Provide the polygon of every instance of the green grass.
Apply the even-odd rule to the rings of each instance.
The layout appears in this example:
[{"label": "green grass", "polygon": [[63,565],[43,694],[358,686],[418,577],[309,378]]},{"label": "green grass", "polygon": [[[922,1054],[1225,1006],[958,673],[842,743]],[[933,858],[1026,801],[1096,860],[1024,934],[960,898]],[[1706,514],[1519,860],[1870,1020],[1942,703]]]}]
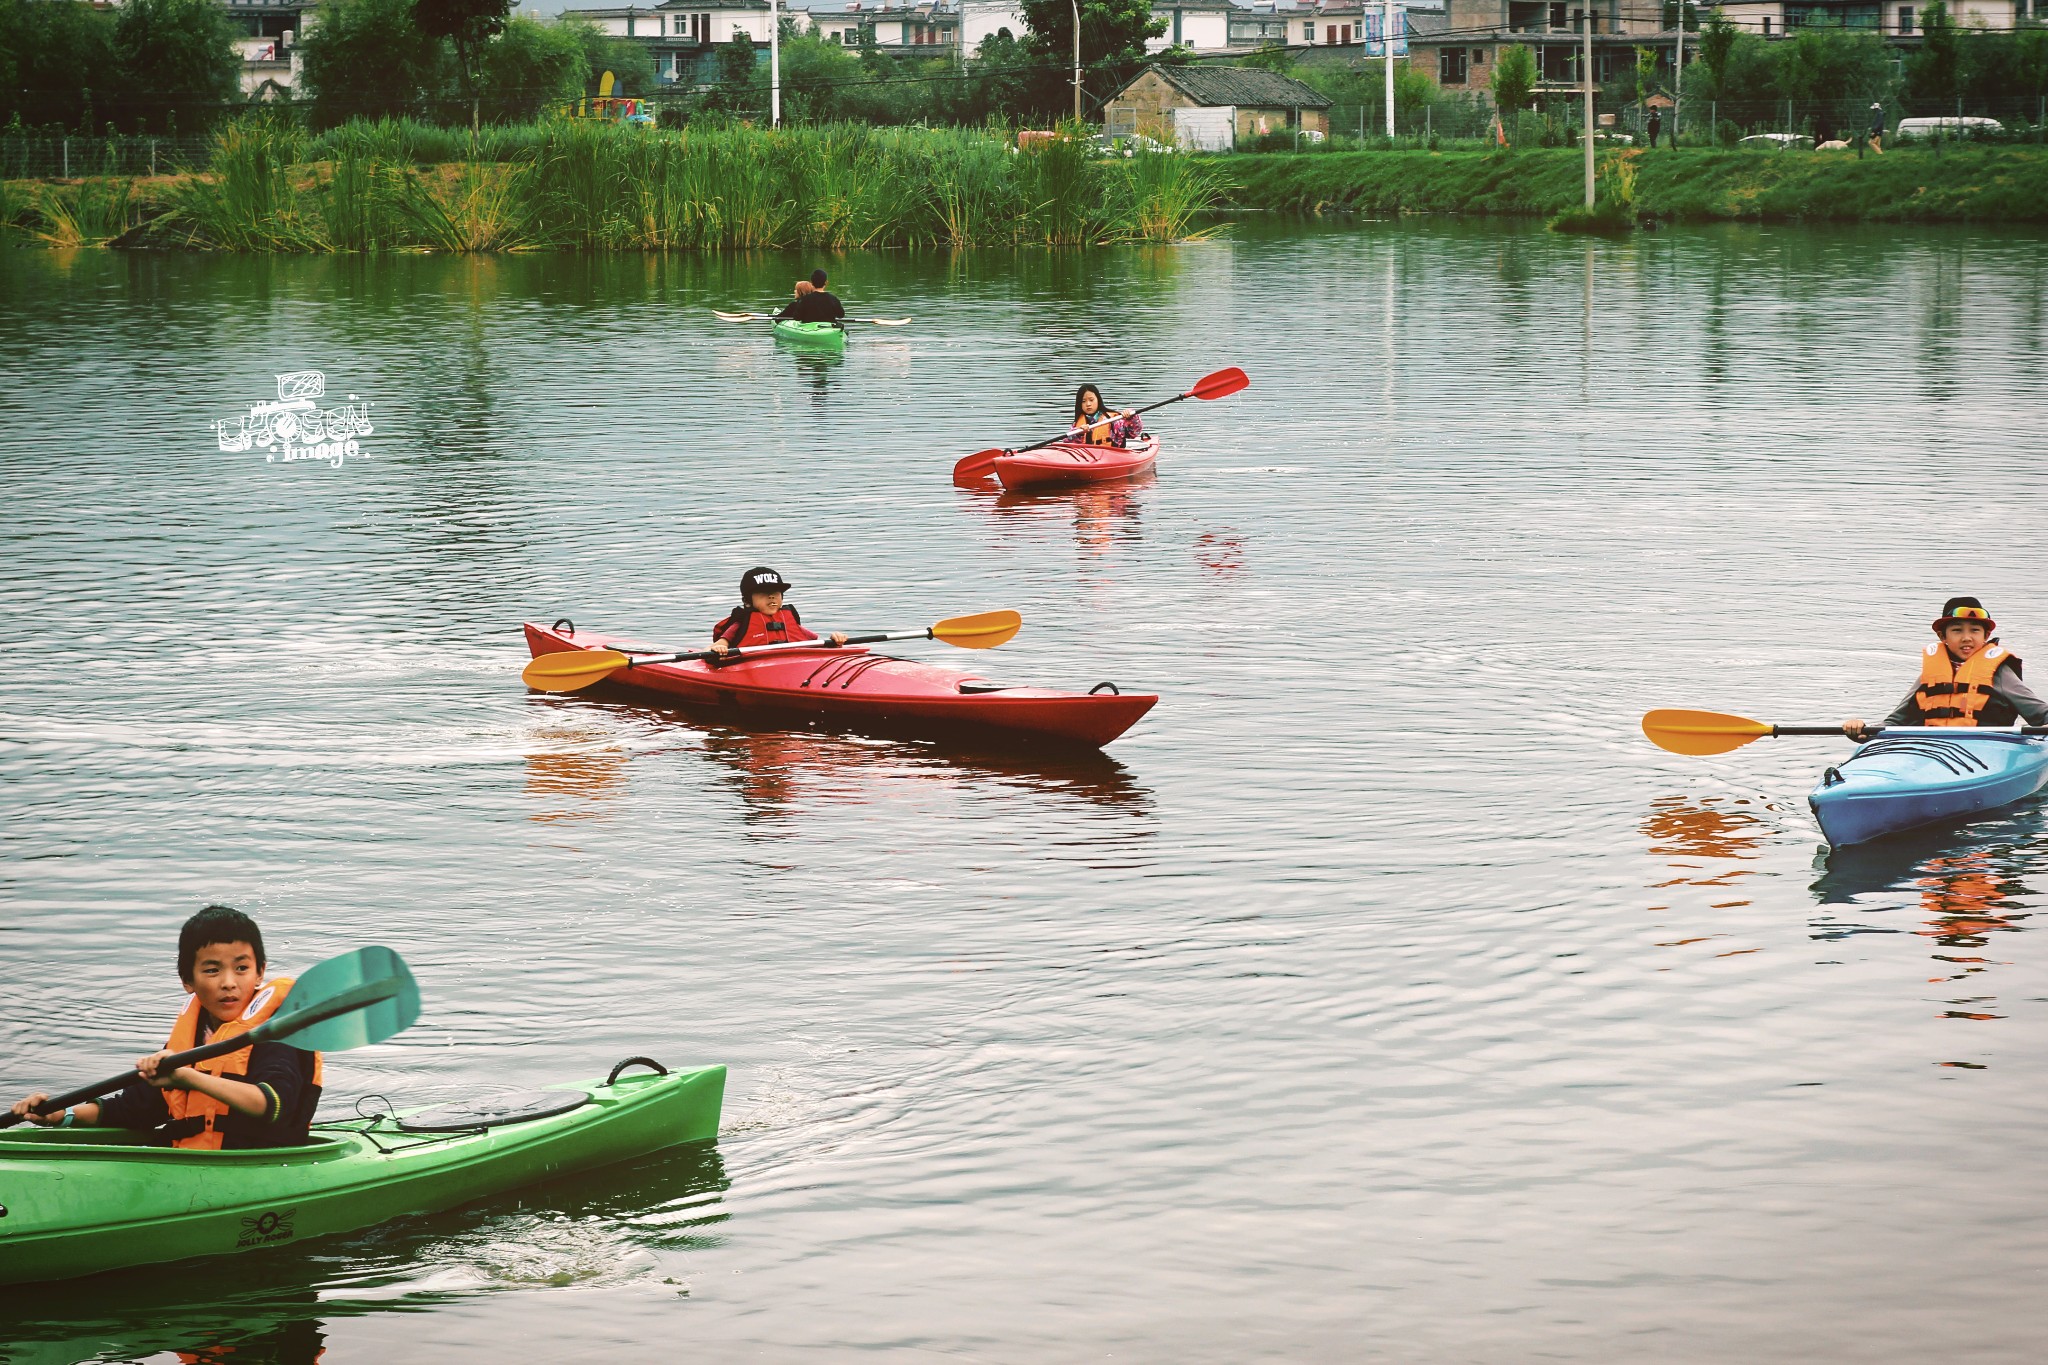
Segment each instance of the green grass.
[{"label": "green grass", "polygon": [[1187,156],[1100,159],[1081,139],[1054,139],[1019,153],[999,131],[891,129],[842,124],[770,131],[736,124],[671,131],[562,120],[488,131],[473,162],[466,159],[467,134],[403,121],[353,123],[317,136],[257,117],[222,130],[205,173],[171,183],[145,233],[157,244],[239,252],[497,251],[546,248],[585,251],[919,248],[1038,245],[1069,247],[1174,240],[1196,234],[1196,220],[1217,204],[1224,180],[1214,164]]},{"label": "green grass", "polygon": [[[2048,148],[1991,146],[1893,150],[1859,160],[1853,152],[1766,151],[1707,149],[1644,152],[1632,158],[1637,174],[1633,206],[1647,217],[1678,221],[1735,220],[2048,222]],[[1241,208],[1315,212],[1333,208],[1374,213],[1508,214],[1552,217],[1583,203],[1583,161],[1575,149],[1526,149],[1507,152],[1364,152],[1304,156],[1250,154],[1218,159],[1238,185],[1229,202]]]}]

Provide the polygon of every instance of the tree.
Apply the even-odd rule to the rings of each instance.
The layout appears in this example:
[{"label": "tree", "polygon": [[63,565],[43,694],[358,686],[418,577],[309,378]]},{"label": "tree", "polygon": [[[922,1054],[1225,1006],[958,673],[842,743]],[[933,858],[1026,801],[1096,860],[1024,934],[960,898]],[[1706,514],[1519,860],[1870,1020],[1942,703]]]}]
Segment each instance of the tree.
[{"label": "tree", "polygon": [[731,113],[762,111],[766,105],[765,76],[760,75],[753,39],[744,32],[735,31],[731,39],[715,49],[716,79],[714,86],[705,96],[704,108]]},{"label": "tree", "polygon": [[1888,83],[1890,59],[1883,39],[1875,33],[1805,26],[1776,54],[1775,83],[1781,96],[1800,101],[1844,102],[1861,101],[1883,94]]},{"label": "tree", "polygon": [[632,39],[613,37],[602,32],[589,20],[578,17],[564,17],[557,27],[574,36],[581,47],[588,73],[586,81],[594,81],[606,70],[613,72],[615,78],[614,93],[621,95],[645,95],[653,92],[657,83],[655,63],[650,50],[645,44]]},{"label": "tree", "polygon": [[1933,0],[1921,14],[1922,41],[1919,50],[1907,59],[1907,80],[1909,93],[1917,101],[1934,105],[1936,113],[1952,114],[1954,102],[1961,89],[1961,53],[1957,29],[1944,0]]},{"label": "tree", "polygon": [[992,116],[1007,120],[1021,117],[1027,108],[1030,92],[1029,53],[1006,27],[984,37],[969,64],[970,87],[982,97],[981,121]]},{"label": "tree", "polygon": [[1726,17],[1718,5],[1711,13],[1699,41],[1699,64],[1704,68],[1710,82],[1708,95],[1717,96],[1723,93],[1730,59],[1739,31]]},{"label": "tree", "polygon": [[1489,84],[1494,103],[1503,118],[1526,108],[1537,81],[1537,71],[1532,49],[1525,44],[1510,44],[1498,49]]},{"label": "tree", "polygon": [[143,126],[143,120],[161,128],[170,117],[185,128],[202,128],[240,98],[241,56],[234,44],[225,11],[213,0],[127,0],[118,14],[112,37],[114,82],[105,106],[107,113],[128,129]]},{"label": "tree", "polygon": [[105,86],[113,69],[113,15],[74,0],[0,0],[0,115],[10,122],[17,118],[29,126],[60,125],[90,131],[93,88]]},{"label": "tree", "polygon": [[[1146,61],[1145,41],[1165,33],[1168,20],[1152,15],[1149,0],[1079,0],[1083,90],[1095,93],[1098,103],[1123,84],[1131,72]],[[1019,0],[1029,33],[1023,43],[1038,73],[1033,85],[1035,101],[1047,115],[1071,110],[1073,100],[1072,75],[1075,30],[1073,0]]]},{"label": "tree", "polygon": [[510,19],[503,34],[483,48],[480,74],[481,104],[495,122],[529,121],[552,106],[576,100],[583,93],[590,75],[582,41],[567,25],[547,25],[523,16]]},{"label": "tree", "polygon": [[479,79],[482,49],[487,42],[504,32],[513,0],[413,0],[413,20],[419,31],[431,37],[447,38],[452,43],[464,90],[471,103],[472,131],[480,124]]},{"label": "tree", "polygon": [[444,42],[422,33],[413,21],[413,0],[333,0],[321,8],[321,23],[309,30],[300,44],[304,86],[316,101],[316,123],[326,127],[356,117],[395,117],[413,113],[444,84]]},{"label": "tree", "polygon": [[1293,75],[1296,65],[1283,42],[1270,41],[1263,44],[1253,52],[1239,59],[1242,65],[1266,70],[1285,75]]}]

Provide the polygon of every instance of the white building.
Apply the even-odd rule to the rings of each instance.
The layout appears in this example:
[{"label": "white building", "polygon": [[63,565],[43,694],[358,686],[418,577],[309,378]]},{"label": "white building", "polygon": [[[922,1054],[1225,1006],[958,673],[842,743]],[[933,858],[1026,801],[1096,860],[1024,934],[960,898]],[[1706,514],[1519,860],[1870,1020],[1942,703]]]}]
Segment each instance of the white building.
[{"label": "white building", "polygon": [[1220,52],[1230,50],[1232,17],[1240,8],[1230,0],[1152,0],[1151,9],[1153,16],[1167,20],[1166,32],[1160,36],[1146,41],[1147,52],[1159,52],[1174,46],[1185,47],[1198,52]]}]

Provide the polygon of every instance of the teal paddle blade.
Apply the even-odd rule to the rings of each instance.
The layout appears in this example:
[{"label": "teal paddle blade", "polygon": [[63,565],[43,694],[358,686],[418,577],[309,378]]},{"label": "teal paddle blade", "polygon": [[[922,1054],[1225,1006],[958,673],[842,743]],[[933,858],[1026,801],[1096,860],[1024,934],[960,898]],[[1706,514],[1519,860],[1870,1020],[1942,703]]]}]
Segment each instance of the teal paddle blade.
[{"label": "teal paddle blade", "polygon": [[282,1007],[256,1032],[306,1050],[342,1051],[383,1041],[408,1028],[419,1016],[422,1001],[416,981],[399,955],[386,947],[372,945],[323,961],[299,976]]}]

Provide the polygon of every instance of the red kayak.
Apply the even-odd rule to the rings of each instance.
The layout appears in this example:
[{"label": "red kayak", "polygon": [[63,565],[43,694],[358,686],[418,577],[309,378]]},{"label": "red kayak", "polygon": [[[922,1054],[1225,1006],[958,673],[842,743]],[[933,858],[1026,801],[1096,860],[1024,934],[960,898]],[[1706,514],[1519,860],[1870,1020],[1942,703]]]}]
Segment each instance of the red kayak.
[{"label": "red kayak", "polygon": [[1006,489],[1013,490],[1063,484],[1087,484],[1127,479],[1154,467],[1159,443],[1155,436],[1143,436],[1126,447],[1058,443],[1038,448],[1004,453],[994,460],[994,471]]},{"label": "red kayak", "polygon": [[[1011,739],[1036,738],[1101,747],[1118,738],[1157,703],[1157,695],[1121,694],[1106,682],[1087,694],[1000,684],[970,674],[879,654],[859,646],[779,650],[715,667],[695,659],[618,669],[602,686],[674,704],[709,707],[744,717],[820,719],[857,728],[864,724],[927,733],[974,733]],[[613,650],[628,654],[666,654],[674,651],[624,637],[580,631],[564,619],[551,628],[526,622],[525,636],[534,657],[570,650]]]}]

